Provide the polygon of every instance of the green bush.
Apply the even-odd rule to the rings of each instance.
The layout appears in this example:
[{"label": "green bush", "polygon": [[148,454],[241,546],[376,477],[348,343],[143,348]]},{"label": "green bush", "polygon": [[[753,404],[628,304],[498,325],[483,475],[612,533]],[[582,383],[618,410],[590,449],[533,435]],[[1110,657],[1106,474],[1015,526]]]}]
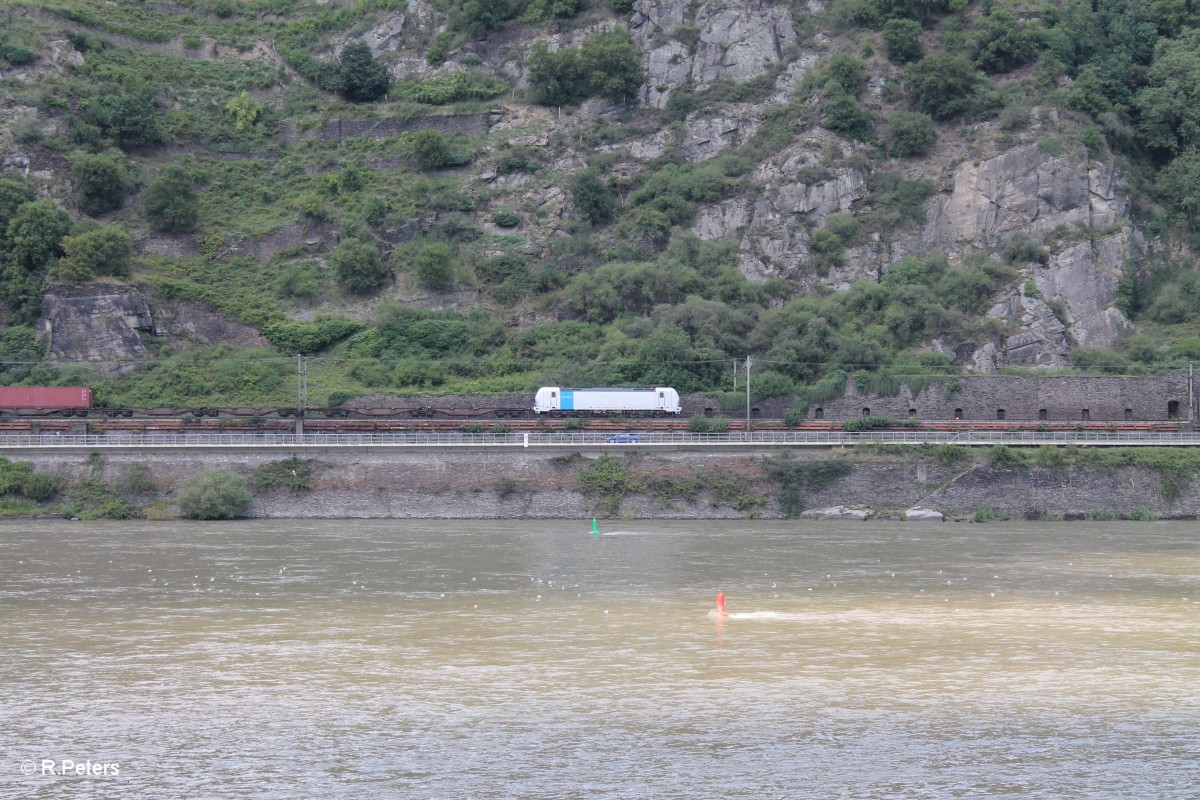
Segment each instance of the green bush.
[{"label": "green bush", "polygon": [[369,294],[379,289],[387,282],[390,271],[380,258],[379,252],[376,246],[360,240],[348,239],[342,241],[330,255],[328,260],[341,287],[349,293],[362,295]]},{"label": "green bush", "polygon": [[507,89],[504,85],[489,76],[470,73],[464,70],[458,70],[450,73],[438,75],[428,79],[407,81],[395,85],[391,92],[391,97],[431,105],[443,105],[466,100],[486,100],[502,94]]},{"label": "green bush", "polygon": [[130,182],[122,159],[100,154],[77,154],[71,158],[71,178],[76,189],[81,195],[80,206],[84,213],[94,215],[105,213],[118,207],[130,188]]},{"label": "green bush", "polygon": [[36,199],[36,194],[32,187],[18,178],[0,175],[0,237],[3,236],[9,221],[20,207]]},{"label": "green bush", "polygon": [[851,98],[857,98],[865,86],[869,74],[865,65],[861,61],[846,53],[840,52],[831,57],[823,73],[825,80],[825,89],[828,94],[835,95],[845,95]]},{"label": "green bush", "polygon": [[990,449],[988,457],[990,465],[997,468],[1016,468],[1028,466],[1031,461],[1030,451],[1018,448],[1011,448],[1005,445],[996,445]]},{"label": "green bush", "polygon": [[258,492],[267,492],[278,489],[282,489],[293,495],[300,494],[311,490],[311,481],[313,470],[311,461],[293,458],[269,463],[259,467],[252,478],[254,490]]},{"label": "green bush", "polygon": [[590,35],[578,48],[564,47],[552,52],[544,42],[535,43],[526,60],[529,67],[529,81],[533,102],[549,106],[573,105],[591,96],[602,95],[616,102],[626,102],[635,95],[643,79],[641,57],[636,45],[625,30],[619,28]]},{"label": "green bush", "polygon": [[36,60],[38,56],[35,51],[16,45],[0,42],[0,60],[6,61],[13,66],[22,66],[31,63]]},{"label": "green bush", "polygon": [[973,58],[975,65],[987,72],[995,73],[1006,72],[1036,59],[1041,49],[1040,33],[1036,23],[1019,21],[1012,12],[1006,9],[994,9],[978,21]]},{"label": "green bush", "polygon": [[128,150],[149,146],[158,143],[161,139],[157,106],[153,96],[147,93],[131,94],[107,94],[85,101],[82,105],[82,113],[78,121],[94,126],[123,149]]},{"label": "green bush", "polygon": [[140,210],[155,230],[171,233],[185,233],[193,231],[197,226],[199,214],[199,203],[194,188],[194,179],[182,166],[173,164],[166,167],[160,175],[151,181],[142,194]]},{"label": "green bush", "polygon": [[497,226],[507,228],[515,227],[521,223],[521,217],[517,212],[507,207],[499,207],[493,214],[493,221]]},{"label": "green bush", "polygon": [[64,254],[55,267],[55,277],[71,282],[84,282],[101,275],[124,277],[129,275],[131,263],[133,239],[128,233],[113,227],[102,227],[74,236],[67,236],[62,241]]},{"label": "green bush", "polygon": [[523,17],[530,22],[545,22],[553,19],[570,17],[578,13],[581,0],[530,0]]},{"label": "green bush", "polygon": [[453,252],[449,245],[439,242],[423,244],[413,256],[412,263],[413,273],[420,285],[427,289],[436,291],[443,290],[449,287],[452,281]]},{"label": "green bush", "polygon": [[847,138],[865,142],[875,141],[875,121],[873,112],[862,106],[851,95],[839,94],[826,101],[822,108],[824,116],[823,124],[826,128]]},{"label": "green bush", "polygon": [[187,518],[203,520],[218,520],[238,518],[243,515],[253,499],[244,476],[224,469],[210,469],[182,481],[178,487],[177,499],[182,515]]},{"label": "green bush", "polygon": [[888,156],[903,158],[927,155],[936,141],[936,130],[932,120],[928,115],[917,112],[897,111],[888,118],[886,135]]},{"label": "green bush", "polygon": [[326,319],[313,322],[282,322],[269,324],[262,329],[263,335],[283,353],[294,354],[310,354],[319,352],[333,344],[364,330],[364,324],[356,320],[344,319]]},{"label": "green bush", "polygon": [[69,231],[71,225],[69,215],[49,200],[38,200],[20,205],[14,212],[7,225],[0,253],[7,251],[7,266],[26,274],[37,272],[50,266],[51,262],[62,254],[61,241]]},{"label": "green bush", "polygon": [[607,182],[603,180],[597,169],[589,168],[578,173],[572,178],[569,187],[572,204],[581,215],[594,225],[601,225],[610,222],[614,216],[617,208],[617,200],[616,193]]},{"label": "green bush", "polygon": [[928,114],[936,120],[944,120],[971,110],[976,102],[976,94],[984,83],[984,79],[978,74],[970,61],[960,54],[941,52],[926,57],[908,67],[905,81],[917,109]]},{"label": "green bush", "polygon": [[409,137],[408,142],[411,151],[421,169],[436,169],[450,164],[453,160],[453,153],[447,137],[439,131],[430,129],[416,131]]},{"label": "green bush", "polygon": [[837,458],[808,461],[796,460],[789,454],[764,459],[763,464],[768,477],[778,484],[778,498],[781,511],[788,517],[798,516],[804,509],[808,493],[820,491],[853,471],[853,465],[846,460]]},{"label": "green bush", "polygon": [[706,433],[710,431],[710,424],[708,419],[701,413],[696,413],[689,419],[688,428],[688,432],[699,433]]},{"label": "green bush", "polygon": [[386,96],[390,85],[390,77],[385,66],[375,61],[368,46],[360,41],[345,46],[339,56],[338,71],[338,92],[350,102],[371,102]]},{"label": "green bush", "polygon": [[923,56],[924,52],[919,40],[922,28],[919,22],[909,19],[890,19],[885,24],[882,34],[886,57],[893,63],[901,65],[920,60]]}]

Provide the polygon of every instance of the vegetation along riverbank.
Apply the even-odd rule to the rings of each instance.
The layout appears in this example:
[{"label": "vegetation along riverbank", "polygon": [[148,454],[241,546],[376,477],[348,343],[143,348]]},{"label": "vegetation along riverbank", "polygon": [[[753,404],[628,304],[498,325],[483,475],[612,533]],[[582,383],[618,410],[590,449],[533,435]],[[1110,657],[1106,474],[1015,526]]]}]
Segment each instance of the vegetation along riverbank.
[{"label": "vegetation along riverbank", "polygon": [[1162,448],[967,448],[948,445],[912,447],[871,446],[848,450],[789,454],[665,452],[615,455],[580,452],[554,456],[542,453],[323,453],[312,458],[278,458],[277,454],[116,453],[83,457],[66,453],[37,454],[27,461],[0,460],[0,513],[8,517],[53,514],[83,518],[215,519],[239,517],[312,518],[765,518],[808,517],[850,519],[915,517],[981,521],[1012,518],[1080,520],[1194,518],[1200,513],[1200,451]]}]

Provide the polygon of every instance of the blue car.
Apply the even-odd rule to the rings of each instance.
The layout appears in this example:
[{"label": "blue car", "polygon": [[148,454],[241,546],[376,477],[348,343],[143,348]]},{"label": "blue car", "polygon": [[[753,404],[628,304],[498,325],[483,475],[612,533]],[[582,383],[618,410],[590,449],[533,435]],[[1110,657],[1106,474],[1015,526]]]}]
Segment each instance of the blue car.
[{"label": "blue car", "polygon": [[605,441],[608,443],[636,443],[640,441],[640,434],[636,433],[621,433],[608,437]]}]

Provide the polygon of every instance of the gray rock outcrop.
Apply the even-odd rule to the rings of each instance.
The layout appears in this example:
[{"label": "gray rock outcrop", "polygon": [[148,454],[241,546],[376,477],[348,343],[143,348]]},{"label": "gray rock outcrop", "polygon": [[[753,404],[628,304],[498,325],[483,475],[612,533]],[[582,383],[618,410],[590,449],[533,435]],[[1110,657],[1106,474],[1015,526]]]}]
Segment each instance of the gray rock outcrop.
[{"label": "gray rock outcrop", "polygon": [[116,284],[92,283],[80,285],[54,285],[42,296],[39,334],[48,344],[53,359],[68,361],[107,362],[118,368],[117,362],[147,357],[148,352],[140,337],[153,331],[154,323],[148,304],[134,287]]},{"label": "gray rock outcrop", "polygon": [[812,509],[802,512],[801,517],[806,519],[829,520],[864,521],[875,516],[875,510],[842,506],[834,506],[829,508]]},{"label": "gray rock outcrop", "polygon": [[150,355],[143,337],[156,336],[174,339],[176,344],[227,344],[243,347],[267,348],[271,345],[254,328],[229,320],[203,303],[167,300],[150,301],[137,287],[119,284],[96,282],[78,285],[70,284],[52,285],[42,298],[38,334],[48,345],[53,358],[60,361],[94,363],[102,370],[118,370]]},{"label": "gray rock outcrop", "polygon": [[1117,175],[1110,167],[1077,155],[1054,156],[1036,143],[1011,150],[989,159],[963,164],[954,172],[952,191],[935,198],[931,203],[921,238],[924,248],[939,250],[953,257],[967,251],[998,245],[1020,232],[1039,240],[1059,227],[1079,224],[1091,229],[1101,229],[1128,217],[1129,199],[1116,192]]},{"label": "gray rock outcrop", "polygon": [[[629,23],[630,31],[646,52],[647,80],[639,99],[652,107],[664,108],[675,89],[688,84],[700,92],[721,80],[740,83],[762,74],[786,58],[788,52],[797,42],[790,7],[759,0],[738,3],[730,0],[714,0],[696,7],[682,0],[637,0]],[[693,47],[674,38],[685,25],[694,39]]]}]

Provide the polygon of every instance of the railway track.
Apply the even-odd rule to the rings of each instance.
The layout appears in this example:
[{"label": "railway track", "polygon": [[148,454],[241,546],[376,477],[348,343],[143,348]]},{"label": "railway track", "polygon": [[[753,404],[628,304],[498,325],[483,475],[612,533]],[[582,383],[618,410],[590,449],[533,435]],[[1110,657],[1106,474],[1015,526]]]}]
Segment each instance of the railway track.
[{"label": "railway track", "polygon": [[[671,419],[505,419],[422,419],[377,417],[362,419],[307,418],[303,423],[303,431],[315,433],[461,432],[468,433],[500,433],[576,431],[601,433],[631,431],[646,432],[687,432],[692,428],[689,420]],[[149,433],[291,433],[297,430],[296,419],[205,418],[189,419],[161,417],[78,419],[21,417],[17,419],[0,419],[0,434],[103,434],[111,432]],[[1190,423],[1170,422],[1094,422],[1082,423],[1021,421],[995,422],[975,422],[950,420],[875,429],[885,431],[975,432],[1070,432],[1171,433],[1192,430]],[[750,431],[842,431],[844,423],[837,421],[810,421],[789,427],[781,420],[751,420]],[[745,420],[729,420],[726,431],[746,432]]]}]

